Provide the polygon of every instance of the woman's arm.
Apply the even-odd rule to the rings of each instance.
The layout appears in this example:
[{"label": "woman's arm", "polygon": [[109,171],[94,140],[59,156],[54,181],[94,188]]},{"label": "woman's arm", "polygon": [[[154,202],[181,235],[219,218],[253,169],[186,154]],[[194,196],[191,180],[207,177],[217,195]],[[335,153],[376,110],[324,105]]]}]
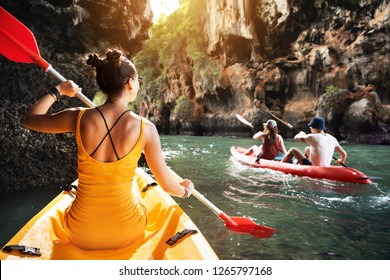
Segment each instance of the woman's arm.
[{"label": "woman's arm", "polygon": [[179,184],[173,177],[169,170],[168,166],[163,158],[159,134],[158,134],[157,130],[153,124],[148,121],[145,128],[144,141],[145,144],[144,149],[145,157],[148,165],[160,186],[167,192],[172,195],[179,197],[185,198],[189,196],[194,188],[193,183],[189,180],[185,179],[184,181]]},{"label": "woman's arm", "polygon": [[256,133],[253,137],[254,140],[262,140],[263,138],[266,134],[264,132],[260,131]]},{"label": "woman's arm", "polygon": [[[23,127],[42,132],[53,133],[74,132],[75,128],[75,120],[77,116],[79,109],[74,108],[68,109],[55,113],[51,114],[47,114],[48,111],[53,104],[56,100],[56,96],[51,93],[47,93],[34,104],[27,112],[23,118],[21,123]],[[76,84],[71,81],[65,81],[56,87],[60,94],[72,97],[77,93],[80,89]]]},{"label": "woman's arm", "polygon": [[287,151],[285,147],[283,137],[279,135],[280,142],[279,151],[283,153],[284,155],[287,154]]}]

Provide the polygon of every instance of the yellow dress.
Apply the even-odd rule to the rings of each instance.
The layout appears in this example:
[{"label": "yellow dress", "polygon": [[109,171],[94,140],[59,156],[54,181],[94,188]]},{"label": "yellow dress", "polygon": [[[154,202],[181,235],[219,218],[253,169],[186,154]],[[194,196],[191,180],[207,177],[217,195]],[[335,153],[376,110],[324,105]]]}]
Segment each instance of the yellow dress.
[{"label": "yellow dress", "polygon": [[133,149],[124,157],[114,162],[101,162],[94,159],[85,151],[80,134],[80,121],[85,111],[81,110],[78,116],[75,136],[78,149],[78,172],[79,180],[76,198],[64,213],[57,213],[57,217],[52,219],[54,233],[61,243],[71,242],[78,247],[84,249],[114,249],[128,246],[143,237],[147,221],[147,213],[145,208],[132,192],[134,174],[141,151],[145,124],[143,120],[140,121],[141,129],[139,138]]}]

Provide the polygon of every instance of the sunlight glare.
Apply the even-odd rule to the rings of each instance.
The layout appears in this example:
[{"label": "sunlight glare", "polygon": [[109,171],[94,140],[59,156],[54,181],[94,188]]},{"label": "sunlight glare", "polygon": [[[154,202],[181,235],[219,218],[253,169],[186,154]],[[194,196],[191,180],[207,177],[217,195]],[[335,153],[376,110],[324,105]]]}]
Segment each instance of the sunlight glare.
[{"label": "sunlight glare", "polygon": [[151,10],[152,8],[153,14],[153,22],[156,23],[160,17],[161,16],[163,15],[168,16],[179,8],[180,5],[179,0],[150,0]]}]

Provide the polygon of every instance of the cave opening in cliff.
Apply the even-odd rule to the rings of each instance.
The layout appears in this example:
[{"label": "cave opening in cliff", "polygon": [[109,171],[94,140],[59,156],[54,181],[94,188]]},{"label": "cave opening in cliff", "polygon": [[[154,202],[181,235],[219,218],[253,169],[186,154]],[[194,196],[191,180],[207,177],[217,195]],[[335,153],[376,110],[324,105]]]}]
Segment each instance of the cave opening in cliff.
[{"label": "cave opening in cliff", "polygon": [[226,37],[224,41],[223,47],[228,57],[230,58],[229,61],[234,62],[245,62],[249,60],[251,56],[251,41],[241,37],[231,35]]}]

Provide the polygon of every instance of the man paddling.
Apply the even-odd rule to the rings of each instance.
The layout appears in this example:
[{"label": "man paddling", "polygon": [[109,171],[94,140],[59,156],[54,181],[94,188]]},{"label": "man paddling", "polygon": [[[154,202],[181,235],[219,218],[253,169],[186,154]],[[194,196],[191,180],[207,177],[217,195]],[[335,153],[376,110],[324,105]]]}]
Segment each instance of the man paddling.
[{"label": "man paddling", "polygon": [[294,138],[294,140],[306,143],[310,145],[306,147],[304,154],[296,147],[291,148],[285,155],[282,160],[282,162],[290,162],[294,156],[301,165],[325,166],[330,166],[332,159],[334,151],[335,150],[340,154],[341,158],[336,161],[340,164],[343,165],[347,157],[347,153],[340,145],[336,138],[329,134],[325,133],[326,127],[324,118],[318,117],[314,117],[308,124],[311,130],[311,134],[307,134],[302,131],[297,134]]}]

